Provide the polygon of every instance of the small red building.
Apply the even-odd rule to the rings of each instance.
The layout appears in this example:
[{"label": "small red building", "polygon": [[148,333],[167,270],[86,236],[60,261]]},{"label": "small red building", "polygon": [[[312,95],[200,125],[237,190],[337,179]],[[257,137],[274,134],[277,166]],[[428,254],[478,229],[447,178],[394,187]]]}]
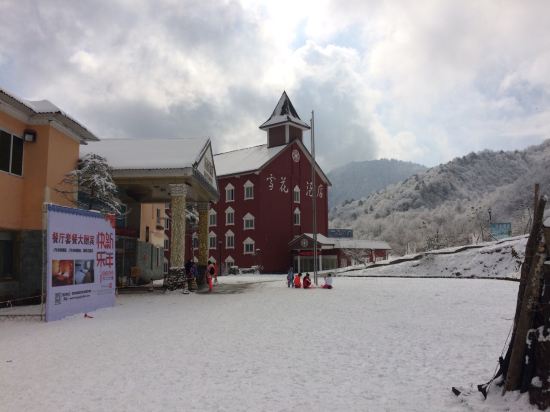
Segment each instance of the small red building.
[{"label": "small red building", "polygon": [[316,202],[317,216],[317,232],[326,236],[328,228],[328,207],[327,190],[330,182],[319,166],[315,163],[315,188],[312,177],[312,156],[303,143],[303,132],[310,129],[309,125],[301,120],[286,93],[284,92],[270,118],[259,127],[267,133],[267,144],[221,153],[214,156],[220,199],[218,203],[213,205],[209,213],[209,256],[220,264],[224,273],[232,266],[244,267],[263,266],[263,272],[273,273],[286,271],[293,262],[289,241],[305,232],[312,232],[312,222],[313,198]]},{"label": "small red building", "polygon": [[[317,248],[319,257],[318,268],[320,270],[339,268],[353,265],[370,263],[388,259],[391,248],[387,242],[382,241],[364,240],[348,238],[329,238],[318,233],[317,238]],[[309,233],[304,233],[289,242],[289,247],[292,251],[294,264],[294,269],[298,272],[303,272],[312,271],[311,257],[313,256],[314,242],[313,234]]]}]

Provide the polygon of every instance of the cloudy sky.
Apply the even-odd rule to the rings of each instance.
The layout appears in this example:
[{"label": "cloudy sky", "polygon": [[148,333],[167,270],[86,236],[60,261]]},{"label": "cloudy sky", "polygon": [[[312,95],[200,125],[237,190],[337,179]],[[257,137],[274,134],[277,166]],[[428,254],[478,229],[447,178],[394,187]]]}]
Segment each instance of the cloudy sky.
[{"label": "cloudy sky", "polygon": [[48,1],[0,0],[0,87],[26,98],[51,100],[101,137],[212,137],[215,152],[264,143],[267,137],[257,127],[268,118],[284,89],[288,93],[302,119],[309,121],[311,110],[315,110],[317,155],[326,171],[351,161],[386,157],[413,161],[432,166],[475,150],[524,148],[550,137],[550,2],[545,0],[513,1],[366,1],[216,1],[160,0]]}]

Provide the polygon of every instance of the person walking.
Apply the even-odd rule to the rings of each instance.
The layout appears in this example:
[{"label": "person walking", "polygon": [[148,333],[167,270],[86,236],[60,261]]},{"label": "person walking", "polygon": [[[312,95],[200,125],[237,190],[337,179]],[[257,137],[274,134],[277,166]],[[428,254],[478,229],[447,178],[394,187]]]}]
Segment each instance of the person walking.
[{"label": "person walking", "polygon": [[293,287],[294,271],[292,266],[291,265],[287,273],[287,285],[289,288]]}]

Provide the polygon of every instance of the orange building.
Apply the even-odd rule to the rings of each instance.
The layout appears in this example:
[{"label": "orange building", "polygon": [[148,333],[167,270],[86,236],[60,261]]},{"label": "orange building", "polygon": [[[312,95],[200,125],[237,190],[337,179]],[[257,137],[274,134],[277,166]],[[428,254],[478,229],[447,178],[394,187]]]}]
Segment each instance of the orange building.
[{"label": "orange building", "polygon": [[42,206],[44,202],[70,206],[71,202],[56,191],[65,174],[76,168],[79,155],[79,145],[99,139],[79,123],[47,100],[33,101],[22,99],[0,88],[0,284],[0,302],[9,299],[25,298],[41,295],[42,263],[42,231],[43,225]]}]

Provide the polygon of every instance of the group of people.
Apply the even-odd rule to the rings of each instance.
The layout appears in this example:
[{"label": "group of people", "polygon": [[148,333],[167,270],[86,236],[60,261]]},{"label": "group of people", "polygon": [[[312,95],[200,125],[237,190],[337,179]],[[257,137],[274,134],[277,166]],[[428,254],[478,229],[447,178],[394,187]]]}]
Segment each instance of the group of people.
[{"label": "group of people", "polygon": [[[185,265],[185,270],[186,278],[188,285],[188,290],[193,291],[197,289],[198,268],[195,262],[190,258]],[[217,268],[213,262],[208,261],[208,265],[205,272],[207,283],[209,288],[209,292],[211,292],[214,284],[217,284]]]},{"label": "group of people", "polygon": [[[287,284],[289,288],[299,288],[308,289],[312,287],[312,284],[309,273],[306,273],[302,280],[302,273],[293,274],[295,273],[293,267],[290,267],[287,276]],[[331,273],[330,273],[324,277],[324,283],[320,288],[328,289],[332,289],[332,282],[333,278]]]}]

